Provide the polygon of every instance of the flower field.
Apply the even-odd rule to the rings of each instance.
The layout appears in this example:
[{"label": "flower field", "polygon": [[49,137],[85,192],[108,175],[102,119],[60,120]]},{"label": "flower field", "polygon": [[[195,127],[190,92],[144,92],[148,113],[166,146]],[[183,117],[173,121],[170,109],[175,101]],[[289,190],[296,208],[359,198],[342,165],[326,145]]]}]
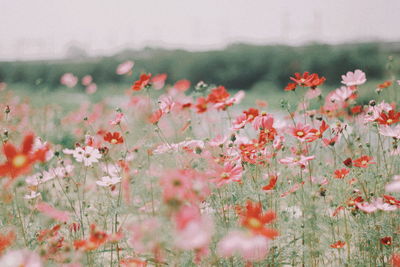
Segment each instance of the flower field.
[{"label": "flower field", "polygon": [[[95,103],[82,103],[77,109],[69,110],[56,104],[36,105],[18,96],[4,84],[0,83],[1,133],[2,148],[0,161],[1,191],[0,267],[86,266],[400,266],[400,141],[400,114],[399,107],[400,81],[387,80],[376,86],[375,99],[360,102],[359,93],[366,89],[367,74],[358,69],[343,74],[336,90],[327,90],[323,73],[296,73],[287,78],[288,84],[282,91],[298,103],[281,99],[279,110],[269,108],[268,103],[279,99],[265,99],[261,94],[253,106],[244,108],[241,102],[247,95],[243,90],[232,94],[223,86],[200,82],[194,85],[185,79],[167,85],[167,74],[142,73],[126,91],[120,91],[118,104],[105,98]],[[81,84],[89,95],[97,93],[97,85],[90,75],[79,77],[67,72],[59,81],[67,90]],[[118,66],[116,74],[131,77],[135,71],[133,62],[127,61]]]}]

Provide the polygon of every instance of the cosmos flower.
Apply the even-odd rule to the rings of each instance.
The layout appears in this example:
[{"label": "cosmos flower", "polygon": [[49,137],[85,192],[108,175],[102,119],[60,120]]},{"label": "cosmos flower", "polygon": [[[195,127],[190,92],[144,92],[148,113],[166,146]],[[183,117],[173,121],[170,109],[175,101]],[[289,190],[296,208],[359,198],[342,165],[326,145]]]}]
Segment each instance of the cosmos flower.
[{"label": "cosmos flower", "polygon": [[364,84],[367,81],[366,76],[364,72],[358,69],[357,69],[353,72],[350,71],[345,74],[347,75],[341,75],[342,79],[341,83],[345,84],[347,86],[355,86]]},{"label": "cosmos flower", "polygon": [[123,75],[127,74],[131,72],[134,65],[134,62],[132,61],[126,61],[117,66],[116,73],[119,75]]}]

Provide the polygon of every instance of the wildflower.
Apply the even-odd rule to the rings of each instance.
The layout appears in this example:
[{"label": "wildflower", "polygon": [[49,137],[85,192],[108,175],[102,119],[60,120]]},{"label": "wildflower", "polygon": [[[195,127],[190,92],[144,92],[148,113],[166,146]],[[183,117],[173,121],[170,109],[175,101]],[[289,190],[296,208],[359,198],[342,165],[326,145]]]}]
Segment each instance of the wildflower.
[{"label": "wildflower", "polygon": [[329,127],[324,120],[321,124],[319,128],[320,129],[313,129],[309,130],[309,134],[308,135],[306,138],[307,142],[312,142],[320,138],[322,138],[323,134]]},{"label": "wildflower", "polygon": [[137,91],[139,91],[146,87],[150,82],[151,74],[147,74],[143,73],[142,75],[141,73],[139,80],[135,81],[133,85],[132,86],[132,90]]},{"label": "wildflower", "polygon": [[220,86],[211,90],[211,92],[208,96],[207,98],[207,102],[216,104],[219,103],[226,101],[229,98],[230,94],[229,94],[224,86]]},{"label": "wildflower", "polygon": [[198,207],[192,206],[183,206],[175,217],[176,224],[177,226],[175,240],[176,245],[180,248],[186,250],[198,249],[207,248],[211,240],[212,235],[213,231],[213,223],[211,219],[208,215],[201,215]]},{"label": "wildflower", "polygon": [[36,204],[36,209],[40,212],[49,217],[61,222],[65,222],[68,221],[70,216],[68,212],[64,211],[61,211],[48,204],[44,202],[39,202],[41,203]]},{"label": "wildflower", "polygon": [[400,192],[400,175],[397,175],[393,177],[393,181],[385,186],[386,193],[387,192]]},{"label": "wildflower", "polygon": [[359,158],[352,161],[353,166],[362,168],[366,168],[371,164],[377,164],[374,162],[370,162],[374,159],[373,158],[365,155]]},{"label": "wildflower", "polygon": [[95,225],[91,223],[90,228],[90,236],[88,239],[82,240],[76,240],[74,241],[74,245],[75,249],[79,250],[90,251],[95,250],[99,247],[107,242],[109,237],[107,233],[97,230]]},{"label": "wildflower", "polygon": [[120,182],[121,182],[121,177],[117,177],[103,176],[101,179],[101,180],[96,181],[96,184],[103,187],[107,187],[112,186]]},{"label": "wildflower", "polygon": [[161,118],[164,113],[163,112],[161,109],[158,109],[150,115],[148,119],[149,122],[153,124],[157,124]]},{"label": "wildflower", "polygon": [[242,177],[243,169],[241,165],[230,162],[225,162],[224,166],[216,165],[215,168],[211,174],[213,178],[212,181],[216,183],[217,187],[233,182],[240,182]]},{"label": "wildflower", "polygon": [[382,135],[398,139],[400,139],[400,125],[394,126],[396,127],[391,127],[387,125],[384,125],[379,127],[379,133]]},{"label": "wildflower", "polygon": [[377,122],[382,125],[391,125],[400,121],[400,112],[396,112],[395,110],[391,110],[386,114],[384,111],[380,113],[380,115],[378,119],[377,117]]},{"label": "wildflower", "polygon": [[165,82],[167,78],[167,74],[163,73],[162,74],[154,75],[156,76],[152,77],[151,81],[150,81],[152,85],[155,90],[159,90],[163,88],[165,84]]},{"label": "wildflower", "polygon": [[197,108],[197,113],[203,113],[207,111],[207,106],[208,102],[206,98],[202,97],[198,97],[200,98],[197,98],[197,102],[195,106],[196,110]]},{"label": "wildflower", "polygon": [[98,149],[94,148],[90,146],[86,146],[83,148],[78,146],[73,150],[63,150],[64,153],[68,154],[72,154],[76,161],[79,162],[83,162],[85,166],[92,166],[92,164],[97,162],[101,158],[101,154]]},{"label": "wildflower", "polygon": [[118,75],[122,75],[130,73],[134,65],[134,62],[132,61],[126,61],[120,64],[119,64],[116,70],[116,72]]},{"label": "wildflower", "polygon": [[316,88],[317,86],[321,85],[326,81],[325,77],[320,77],[315,73],[311,74],[308,72],[304,72],[303,74],[297,73],[295,73],[294,77],[290,77],[290,79],[295,83],[290,83],[285,87],[285,91],[293,91],[295,90],[297,86],[306,87]]},{"label": "wildflower", "polygon": [[4,255],[0,258],[0,266],[5,267],[14,267],[18,266],[35,267],[40,267],[44,266],[39,255],[34,252],[24,249],[22,250],[13,250]]},{"label": "wildflower", "polygon": [[86,76],[82,77],[81,81],[82,85],[87,86],[88,86],[92,83],[93,79],[91,75],[84,75]]},{"label": "wildflower", "polygon": [[330,245],[331,248],[338,248],[336,249],[343,248],[346,244],[346,242],[340,241],[340,240]]},{"label": "wildflower", "polygon": [[358,69],[357,69],[353,72],[347,72],[346,75],[341,75],[342,79],[341,83],[345,84],[345,85],[350,87],[353,86],[361,85],[365,83],[367,79],[366,80],[366,76],[364,72]]},{"label": "wildflower", "polygon": [[112,144],[122,144],[124,141],[123,137],[121,136],[119,132],[113,132],[115,133],[107,132],[104,136],[104,140]]},{"label": "wildflower", "polygon": [[398,200],[394,197],[389,195],[383,195],[383,199],[385,203],[387,203],[391,205],[397,205],[395,206],[400,207],[400,200]]},{"label": "wildflower", "polygon": [[86,90],[85,90],[87,94],[94,94],[97,90],[97,85],[94,83],[89,84],[86,88]]},{"label": "wildflower", "polygon": [[124,114],[122,113],[117,113],[114,119],[110,121],[110,124],[113,125],[119,125],[124,117]]},{"label": "wildflower", "polygon": [[246,205],[246,210],[240,214],[241,218],[241,224],[255,234],[259,234],[264,236],[270,239],[275,239],[279,235],[277,231],[273,229],[265,227],[265,224],[271,223],[275,220],[276,216],[273,211],[269,211],[263,214],[262,209],[261,203],[254,203],[249,200]]},{"label": "wildflower", "polygon": [[342,179],[346,177],[349,174],[350,170],[345,168],[341,168],[343,169],[338,169],[334,171],[334,177],[338,179]]},{"label": "wildflower", "polygon": [[400,267],[400,254],[398,254],[394,253],[391,258],[390,260],[390,264],[391,263],[393,267]]},{"label": "wildflower", "polygon": [[73,88],[78,82],[78,78],[71,73],[65,73],[60,79],[60,83],[63,85],[68,86],[66,87]]},{"label": "wildflower", "polygon": [[24,139],[21,147],[18,151],[13,144],[7,143],[3,145],[3,152],[5,155],[7,160],[4,164],[0,165],[0,176],[8,176],[14,178],[24,174],[29,173],[33,164],[38,161],[44,162],[46,159],[46,154],[48,151],[48,145],[42,148],[35,151],[33,148],[34,140],[34,134],[27,134]]},{"label": "wildflower", "polygon": [[0,234],[0,256],[5,250],[5,249],[12,245],[12,244],[14,241],[16,236],[14,231],[9,231],[8,233]]},{"label": "wildflower", "polygon": [[313,160],[316,157],[314,156],[309,156],[299,155],[301,156],[292,157],[288,157],[280,159],[279,162],[282,164],[286,164],[291,166],[295,166],[297,165],[301,167],[301,168],[305,168],[305,166],[307,166],[309,161]]},{"label": "wildflower", "polygon": [[248,261],[260,261],[266,257],[269,249],[269,245],[270,241],[266,237],[262,235],[249,235],[248,233],[237,231],[231,231],[218,243],[217,248],[217,254],[222,257],[228,258],[237,255]]},{"label": "wildflower", "polygon": [[162,111],[164,114],[168,113],[174,108],[175,104],[175,103],[171,97],[166,95],[164,95],[159,98],[159,106]]},{"label": "wildflower", "polygon": [[350,158],[348,158],[344,160],[343,163],[344,165],[348,167],[352,167],[353,163],[353,160]]},{"label": "wildflower", "polygon": [[389,246],[392,245],[392,238],[391,236],[388,236],[381,238],[380,241],[381,244]]},{"label": "wildflower", "polygon": [[174,88],[181,92],[183,92],[189,89],[191,84],[190,81],[183,79],[185,80],[180,80],[175,83],[173,87]]},{"label": "wildflower", "polygon": [[278,175],[269,175],[270,179],[269,184],[263,187],[262,186],[262,190],[267,191],[274,189],[275,186],[278,178]]},{"label": "wildflower", "polygon": [[299,140],[301,141],[305,141],[311,134],[311,126],[307,125],[303,125],[302,123],[297,123],[295,127],[291,127],[290,129],[290,133]]}]

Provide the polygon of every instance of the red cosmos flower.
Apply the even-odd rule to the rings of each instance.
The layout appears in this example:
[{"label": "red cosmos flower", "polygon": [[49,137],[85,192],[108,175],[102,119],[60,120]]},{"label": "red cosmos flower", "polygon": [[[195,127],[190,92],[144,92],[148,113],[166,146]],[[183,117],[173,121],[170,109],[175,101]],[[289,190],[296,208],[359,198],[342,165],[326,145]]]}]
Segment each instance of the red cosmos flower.
[{"label": "red cosmos flower", "polygon": [[388,236],[381,238],[380,241],[381,244],[389,246],[392,245],[392,237]]},{"label": "red cosmos flower", "polygon": [[400,112],[396,112],[395,110],[390,110],[387,114],[383,111],[380,115],[380,117],[376,120],[379,124],[384,125],[390,125],[396,123],[400,121]]},{"label": "red cosmos flower", "polygon": [[264,227],[265,224],[268,224],[274,221],[276,217],[275,213],[273,211],[269,211],[263,214],[262,213],[262,208],[261,203],[253,203],[251,200],[247,201],[246,210],[241,212],[242,221],[242,225],[250,230],[254,233],[263,235],[270,239],[275,239],[279,235],[277,231],[273,229]]},{"label": "red cosmos flower", "polygon": [[180,80],[175,83],[173,87],[179,91],[183,92],[189,89],[191,84],[189,80],[187,80],[183,79],[185,80]]},{"label": "red cosmos flower", "polygon": [[338,169],[334,171],[334,177],[338,179],[342,179],[346,177],[350,171],[349,169],[343,168],[342,169]]},{"label": "red cosmos flower", "polygon": [[211,93],[208,95],[207,100],[208,102],[213,103],[220,103],[226,101],[230,96],[230,94],[229,94],[224,86],[220,86],[211,90]]},{"label": "red cosmos flower", "polygon": [[270,179],[269,184],[263,187],[262,186],[262,190],[267,191],[274,189],[275,186],[278,178],[278,175],[270,175]]},{"label": "red cosmos flower", "polygon": [[247,110],[243,111],[243,112],[246,116],[248,122],[252,122],[256,116],[257,117],[259,115],[259,111],[258,109],[250,108]]},{"label": "red cosmos flower", "polygon": [[399,207],[400,207],[400,200],[398,200],[394,197],[389,195],[383,195],[383,198],[384,202],[385,202],[391,205],[395,205]]},{"label": "red cosmos flower", "polygon": [[11,231],[6,234],[0,234],[0,254],[1,256],[2,252],[14,242],[16,236],[14,232],[12,231]]},{"label": "red cosmos flower", "polygon": [[76,240],[74,241],[74,245],[75,249],[82,249],[86,251],[90,251],[96,249],[108,241],[108,237],[107,233],[96,230],[96,226],[92,223],[90,226],[90,236],[88,239],[84,240]]},{"label": "red cosmos flower", "polygon": [[352,167],[352,164],[353,162],[351,158],[347,158],[347,159],[343,161],[343,164],[348,167]]},{"label": "red cosmos flower", "polygon": [[379,90],[380,89],[384,89],[392,85],[392,82],[390,81],[386,81],[378,85]]},{"label": "red cosmos flower", "polygon": [[366,168],[371,164],[376,164],[375,162],[371,162],[372,159],[373,161],[373,158],[365,155],[357,159],[352,162],[355,167]]},{"label": "red cosmos flower", "polygon": [[391,259],[390,262],[391,263],[393,267],[400,267],[400,254],[393,254]]},{"label": "red cosmos flower", "polygon": [[7,160],[4,164],[0,165],[0,176],[10,176],[11,178],[15,178],[19,176],[27,173],[31,170],[31,166],[38,161],[44,162],[45,160],[46,154],[49,148],[47,147],[34,151],[33,152],[34,134],[27,134],[24,139],[21,147],[18,151],[13,144],[7,143],[3,145],[3,150]]},{"label": "red cosmos flower", "polygon": [[162,117],[163,113],[161,109],[159,109],[157,110],[149,116],[148,121],[153,124],[157,124],[161,117]]},{"label": "red cosmos flower", "polygon": [[197,113],[203,113],[207,111],[207,106],[208,102],[206,98],[202,97],[198,97],[200,98],[197,98],[197,102],[195,106],[196,110],[197,108]]},{"label": "red cosmos flower", "polygon": [[309,72],[304,72],[303,74],[297,73],[294,74],[295,77],[290,77],[290,79],[295,82],[294,83],[290,83],[285,87],[285,91],[291,91],[295,90],[297,86],[306,87],[316,88],[317,86],[321,85],[326,81],[325,77],[319,77],[318,74],[314,73],[313,74],[309,74]]},{"label": "red cosmos flower", "polygon": [[356,205],[356,203],[360,203],[364,202],[364,200],[361,196],[357,196],[359,197],[349,198],[346,202],[346,204],[350,207],[352,207]]},{"label": "red cosmos flower", "polygon": [[319,129],[315,129],[315,128],[310,130],[309,133],[310,133],[308,137],[306,138],[307,142],[312,142],[320,138],[322,138],[324,132],[328,129],[329,129],[329,125],[327,125],[325,121],[322,121],[321,125],[320,125]]},{"label": "red cosmos flower", "polygon": [[135,91],[139,91],[144,88],[144,87],[150,83],[151,75],[152,74],[147,74],[143,73],[142,75],[141,73],[139,80],[135,81],[131,88]]},{"label": "red cosmos flower", "polygon": [[338,140],[339,139],[339,135],[338,134],[334,136],[334,137],[330,139],[326,138],[322,138],[324,139],[322,140],[325,146],[334,146]]},{"label": "red cosmos flower", "polygon": [[115,133],[107,132],[104,136],[104,140],[112,144],[122,144],[124,141],[123,137],[121,136],[119,132],[113,132]]},{"label": "red cosmos flower", "polygon": [[362,112],[363,108],[361,105],[358,105],[353,107],[349,110],[353,113],[351,114],[357,114]]},{"label": "red cosmos flower", "polygon": [[346,244],[346,242],[340,241],[341,240],[337,241],[337,242],[330,245],[330,247],[340,249],[338,248],[343,248]]}]

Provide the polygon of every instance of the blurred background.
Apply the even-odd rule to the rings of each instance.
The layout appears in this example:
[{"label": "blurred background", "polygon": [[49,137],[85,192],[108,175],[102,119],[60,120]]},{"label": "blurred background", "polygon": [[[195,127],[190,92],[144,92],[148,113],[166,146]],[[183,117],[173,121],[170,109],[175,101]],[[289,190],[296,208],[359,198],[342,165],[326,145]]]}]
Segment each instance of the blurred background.
[{"label": "blurred background", "polygon": [[[264,93],[281,92],[293,73],[307,71],[315,72],[327,78],[327,86],[339,87],[342,74],[358,68],[366,72],[368,80],[373,87],[399,72],[397,61],[400,54],[400,0],[377,1],[373,0],[298,1],[236,0],[148,0],[144,1],[128,0],[34,0],[0,0],[1,11],[0,22],[0,82],[18,91],[44,90],[48,92],[72,90],[85,92],[82,84],[71,90],[60,85],[60,77],[67,72],[71,72],[80,79],[86,75],[91,75],[98,88],[98,92],[110,92],[128,87],[142,72],[168,73],[167,84],[182,79],[188,79],[194,84],[201,80],[206,82],[225,86],[233,90],[244,89],[254,93],[255,98]],[[118,65],[128,59],[135,62],[132,76],[118,75],[115,71]]]}]

